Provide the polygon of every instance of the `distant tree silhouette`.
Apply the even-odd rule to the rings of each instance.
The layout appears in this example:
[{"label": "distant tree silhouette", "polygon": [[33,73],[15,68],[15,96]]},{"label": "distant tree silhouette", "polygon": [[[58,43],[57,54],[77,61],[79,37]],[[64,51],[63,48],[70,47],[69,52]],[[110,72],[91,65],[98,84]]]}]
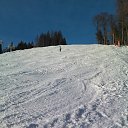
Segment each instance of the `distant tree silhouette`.
[{"label": "distant tree silhouette", "polygon": [[32,42],[27,43],[23,41],[20,41],[17,46],[16,49],[16,50],[20,50],[29,49],[34,47],[34,43]]},{"label": "distant tree silhouette", "polygon": [[61,32],[62,31],[51,32],[50,34],[49,30],[47,33],[43,33],[36,37],[36,46],[39,47],[53,46],[60,45],[66,45],[66,40],[63,36]]},{"label": "distant tree silhouette", "polygon": [[27,42],[27,49],[30,49],[34,47],[34,43],[33,42],[29,42],[28,44]]},{"label": "distant tree silhouette", "polygon": [[101,30],[97,31],[96,36],[96,38],[98,42],[98,44],[103,44],[104,41],[103,36],[101,31],[99,31]]},{"label": "distant tree silhouette", "polygon": [[[18,43],[16,44],[18,45],[16,46],[15,48],[12,41],[9,46],[2,51],[4,52],[8,52],[16,50],[20,50],[29,49],[35,47],[42,47],[51,46],[62,45],[66,45],[66,40],[63,36],[61,32],[61,31],[50,32],[48,31],[47,33],[43,33],[39,35],[38,34],[35,40],[37,42],[33,43],[35,42],[28,42],[28,43],[22,40]],[[0,50],[2,49],[2,45],[0,45]],[[1,50],[0,53],[2,53]]]},{"label": "distant tree silhouette", "polygon": [[[107,33],[108,25],[109,21],[108,23],[109,19],[109,14],[105,12],[104,12],[102,13],[101,13],[97,15],[94,17],[94,21],[96,25],[97,31],[97,35],[100,31],[102,33],[103,37],[104,44],[107,44],[108,37]],[[99,41],[99,40],[98,39],[98,41]]]},{"label": "distant tree silhouette", "polygon": [[14,45],[12,41],[8,47],[8,51],[10,52],[15,50],[15,46]]},{"label": "distant tree silhouette", "polygon": [[117,0],[117,13],[119,25],[121,32],[121,44],[123,44],[124,46],[126,40],[128,43],[128,0]]},{"label": "distant tree silhouette", "polygon": [[95,16],[93,19],[94,22],[96,27],[96,36],[98,43],[102,42],[100,40],[101,35],[103,35],[103,42],[101,43],[106,44],[108,44],[108,39],[110,42],[109,44],[117,44],[118,41],[119,46],[122,45],[128,45],[128,0],[116,0],[117,6],[116,15],[109,14],[105,12],[103,13],[101,13]]},{"label": "distant tree silhouette", "polygon": [[16,49],[17,50],[22,50],[27,49],[27,43],[23,41],[20,41],[17,46]]},{"label": "distant tree silhouette", "polygon": [[108,18],[109,22],[110,30],[110,34],[112,41],[111,39],[111,44],[115,44],[116,39],[117,35],[116,36],[117,32],[117,25],[118,27],[116,20],[117,20],[115,16],[111,14],[110,14]]}]

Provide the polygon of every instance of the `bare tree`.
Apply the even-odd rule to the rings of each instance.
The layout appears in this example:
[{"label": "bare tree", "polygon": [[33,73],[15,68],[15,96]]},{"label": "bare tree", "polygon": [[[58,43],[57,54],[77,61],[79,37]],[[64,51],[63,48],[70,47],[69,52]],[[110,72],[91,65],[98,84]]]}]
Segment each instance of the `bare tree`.
[{"label": "bare tree", "polygon": [[97,30],[97,34],[100,30],[103,34],[104,45],[105,44],[107,44],[107,38],[108,38],[107,34],[107,30],[109,22],[109,17],[108,13],[104,12],[100,14],[99,14],[94,17],[94,22],[96,26]]},{"label": "bare tree", "polygon": [[124,46],[125,43],[125,40],[128,41],[128,0],[117,0],[117,13],[119,21],[121,32],[121,42]]},{"label": "bare tree", "polygon": [[116,39],[117,35],[117,29],[118,25],[117,24],[117,20],[116,16],[115,16],[111,14],[110,14],[108,18],[109,22],[110,30],[110,34],[112,37],[112,44],[115,44]]},{"label": "bare tree", "polygon": [[97,33],[100,29],[101,31],[101,15],[99,14],[97,15],[93,18],[94,25],[96,26]]}]

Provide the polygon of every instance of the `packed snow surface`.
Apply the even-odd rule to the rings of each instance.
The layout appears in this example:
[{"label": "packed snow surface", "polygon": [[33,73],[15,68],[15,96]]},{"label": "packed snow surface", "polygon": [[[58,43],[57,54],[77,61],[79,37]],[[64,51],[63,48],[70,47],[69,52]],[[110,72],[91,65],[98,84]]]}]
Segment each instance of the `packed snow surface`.
[{"label": "packed snow surface", "polygon": [[121,47],[98,45],[71,45],[69,46],[62,46],[62,52],[59,51],[59,46],[40,48],[35,48],[27,50],[11,52],[12,53],[5,53],[0,55],[0,128],[128,128],[128,47]]}]

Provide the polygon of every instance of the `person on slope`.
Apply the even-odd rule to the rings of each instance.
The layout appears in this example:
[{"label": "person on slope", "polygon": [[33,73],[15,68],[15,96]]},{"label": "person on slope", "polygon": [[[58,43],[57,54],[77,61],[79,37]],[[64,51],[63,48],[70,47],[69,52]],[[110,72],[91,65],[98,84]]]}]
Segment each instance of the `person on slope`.
[{"label": "person on slope", "polygon": [[61,46],[59,46],[60,50],[61,53]]}]

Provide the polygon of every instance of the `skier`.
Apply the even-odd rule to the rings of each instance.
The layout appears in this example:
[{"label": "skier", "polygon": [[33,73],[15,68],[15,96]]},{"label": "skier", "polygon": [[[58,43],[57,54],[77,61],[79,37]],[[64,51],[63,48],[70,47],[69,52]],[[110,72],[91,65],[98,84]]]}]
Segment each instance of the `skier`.
[{"label": "skier", "polygon": [[61,46],[59,46],[60,48],[60,53],[61,51]]}]

